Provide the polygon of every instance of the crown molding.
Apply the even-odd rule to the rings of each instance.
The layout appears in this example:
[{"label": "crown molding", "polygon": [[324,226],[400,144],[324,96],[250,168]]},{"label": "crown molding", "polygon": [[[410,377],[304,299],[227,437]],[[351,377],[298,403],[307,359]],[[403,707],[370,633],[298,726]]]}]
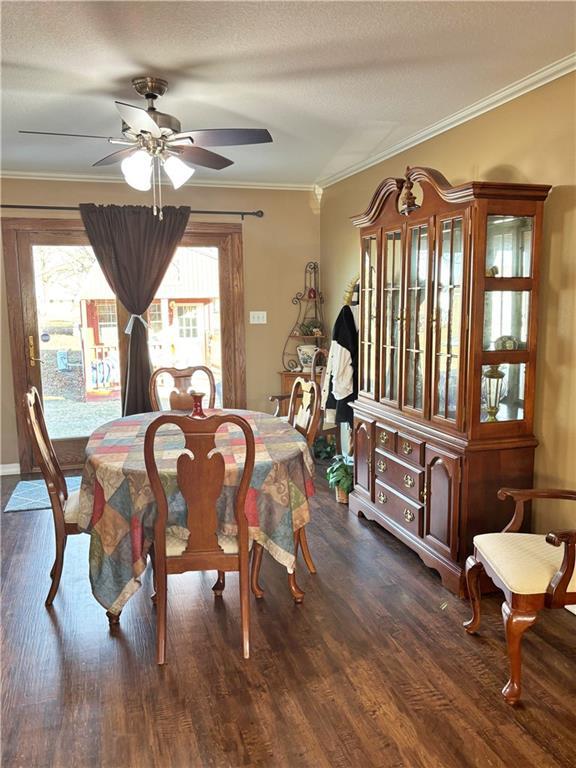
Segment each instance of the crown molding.
[{"label": "crown molding", "polygon": [[317,185],[325,188],[354,175],[440,134],[460,125],[527,93],[576,70],[576,53],[573,53],[521,79],[459,111],[433,124],[402,141],[387,148],[377,155],[350,166],[335,174],[317,180]]},{"label": "crown molding", "polygon": [[[17,180],[52,181],[83,183],[127,184],[122,177],[114,176],[94,176],[79,174],[68,174],[45,172],[13,171],[7,170],[0,172],[0,179],[5,180],[12,179]],[[212,187],[230,189],[255,189],[285,191],[313,191],[316,186],[312,183],[308,184],[302,183],[298,184],[282,183],[250,182],[231,182],[225,183],[218,181],[204,180],[195,182],[188,182],[183,186],[190,187]]]}]

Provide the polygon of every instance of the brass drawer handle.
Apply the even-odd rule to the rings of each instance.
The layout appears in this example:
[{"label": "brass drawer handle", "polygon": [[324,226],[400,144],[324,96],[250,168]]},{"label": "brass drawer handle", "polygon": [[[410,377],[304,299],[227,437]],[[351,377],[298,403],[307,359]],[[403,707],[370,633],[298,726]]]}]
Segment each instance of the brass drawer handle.
[{"label": "brass drawer handle", "polygon": [[384,445],[388,444],[389,437],[387,433],[385,432],[380,432],[379,441]]},{"label": "brass drawer handle", "polygon": [[384,460],[380,459],[379,458],[377,465],[379,471],[383,472],[387,470],[387,464]]},{"label": "brass drawer handle", "polygon": [[379,502],[383,504],[387,503],[387,496],[381,491],[380,490],[378,497]]},{"label": "brass drawer handle", "polygon": [[403,478],[404,486],[408,488],[413,488],[415,484],[415,481],[413,477],[407,473],[403,476]]},{"label": "brass drawer handle", "polygon": [[406,521],[410,523],[414,521],[415,517],[415,515],[413,511],[407,508],[405,508],[403,512],[404,517]]},{"label": "brass drawer handle", "polygon": [[401,448],[403,454],[408,455],[410,455],[413,451],[413,449],[409,442],[405,441],[403,441]]}]

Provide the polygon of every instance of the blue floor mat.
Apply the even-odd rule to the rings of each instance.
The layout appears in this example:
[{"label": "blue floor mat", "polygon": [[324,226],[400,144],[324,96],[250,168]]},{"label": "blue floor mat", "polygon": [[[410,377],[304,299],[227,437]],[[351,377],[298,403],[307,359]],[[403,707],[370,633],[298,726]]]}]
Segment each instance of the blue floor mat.
[{"label": "blue floor mat", "polygon": [[[50,508],[50,501],[44,480],[35,480],[31,481],[20,481],[14,490],[3,512],[11,512],[44,509]],[[69,492],[76,490],[80,487],[81,476],[65,478]]]}]

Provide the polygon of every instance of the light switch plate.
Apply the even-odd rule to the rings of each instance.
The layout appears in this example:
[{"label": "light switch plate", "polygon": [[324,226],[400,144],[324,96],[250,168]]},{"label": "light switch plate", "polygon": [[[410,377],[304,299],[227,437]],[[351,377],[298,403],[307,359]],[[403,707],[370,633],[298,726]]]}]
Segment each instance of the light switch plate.
[{"label": "light switch plate", "polygon": [[250,311],[250,324],[267,324],[267,311]]}]

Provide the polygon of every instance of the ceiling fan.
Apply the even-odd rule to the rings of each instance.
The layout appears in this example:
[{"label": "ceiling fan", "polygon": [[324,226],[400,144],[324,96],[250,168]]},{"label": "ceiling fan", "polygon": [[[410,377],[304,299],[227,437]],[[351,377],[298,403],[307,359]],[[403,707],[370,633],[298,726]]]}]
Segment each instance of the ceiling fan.
[{"label": "ceiling fan", "polygon": [[267,129],[241,128],[206,129],[181,132],[181,122],[172,115],[158,111],[155,106],[157,98],[164,95],[169,87],[167,81],[159,78],[149,76],[132,79],[132,84],[137,93],[148,101],[146,110],[117,100],[115,104],[122,119],[122,138],[91,135],[21,130],[20,133],[100,139],[106,140],[112,144],[128,145],[127,147],[108,155],[92,165],[103,166],[120,162],[125,181],[136,190],[147,191],[154,185],[154,198],[157,186],[161,196],[160,168],[165,171],[175,189],[181,187],[193,174],[196,166],[220,170],[233,164],[231,160],[204,147],[212,147],[255,144],[272,142],[272,137]]}]

